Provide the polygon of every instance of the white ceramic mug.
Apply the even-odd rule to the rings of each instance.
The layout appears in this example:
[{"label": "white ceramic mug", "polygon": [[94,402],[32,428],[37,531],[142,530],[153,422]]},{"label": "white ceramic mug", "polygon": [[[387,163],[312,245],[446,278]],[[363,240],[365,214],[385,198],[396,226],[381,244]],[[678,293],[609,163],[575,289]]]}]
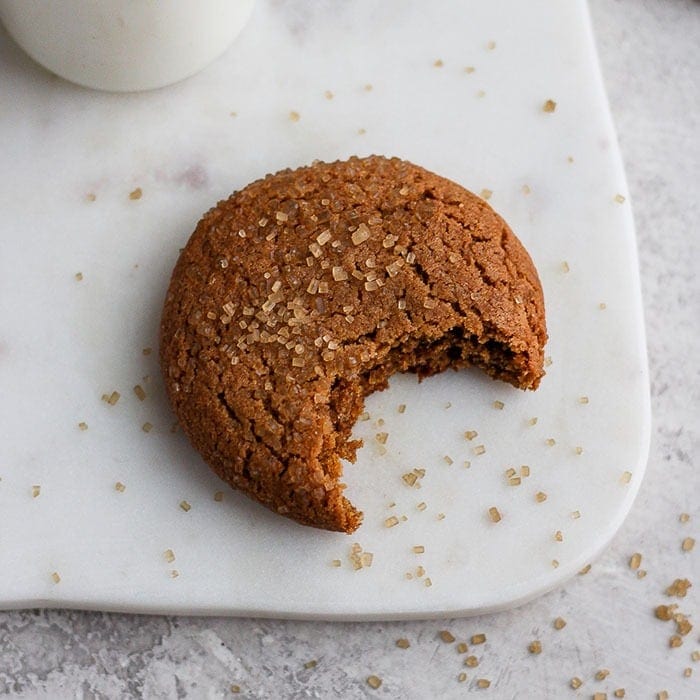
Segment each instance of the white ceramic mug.
[{"label": "white ceramic mug", "polygon": [[131,91],[152,89],[176,82],[197,72],[225,51],[249,19],[255,0],[0,0],[0,19],[14,39],[32,58],[57,75],[84,86],[113,91]]}]

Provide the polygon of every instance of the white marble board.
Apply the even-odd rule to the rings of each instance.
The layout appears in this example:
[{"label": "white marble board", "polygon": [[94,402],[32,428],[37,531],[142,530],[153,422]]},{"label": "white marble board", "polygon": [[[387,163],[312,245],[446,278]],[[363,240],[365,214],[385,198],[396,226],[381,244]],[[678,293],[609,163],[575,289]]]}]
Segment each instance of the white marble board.
[{"label": "white marble board", "polygon": [[[28,60],[3,32],[0,36],[0,390],[0,607],[50,606],[132,611],[360,619],[464,615],[515,606],[563,582],[591,561],[612,538],[632,505],[645,469],[649,434],[648,378],[634,231],[624,174],[602,85],[585,2],[498,2],[258,3],[250,23],[230,51],[198,76],[159,92],[119,95],[84,90],[52,76]],[[550,333],[548,373],[537,393],[523,393],[470,370],[418,382],[403,376],[366,403],[370,418],[356,426],[366,445],[346,471],[349,497],[365,512],[365,524],[352,537],[297,526],[222,486],[172,425],[157,366],[157,324],[166,284],[178,253],[203,210],[235,189],[278,168],[371,153],[402,156],[457,181],[473,191],[492,190],[491,201],[530,250],[543,281]],[[348,556],[355,541],[373,555],[372,566],[354,571]],[[424,467],[421,489],[405,485],[402,474]],[[519,486],[509,486],[505,471],[531,467]],[[100,399],[115,389],[122,395],[114,407]],[[497,524],[487,517],[492,505],[503,515]],[[386,454],[374,437],[387,431]],[[147,391],[143,402],[132,391],[137,383]],[[556,101],[555,112],[542,111],[549,99]],[[400,524],[384,526],[393,514]]]}]

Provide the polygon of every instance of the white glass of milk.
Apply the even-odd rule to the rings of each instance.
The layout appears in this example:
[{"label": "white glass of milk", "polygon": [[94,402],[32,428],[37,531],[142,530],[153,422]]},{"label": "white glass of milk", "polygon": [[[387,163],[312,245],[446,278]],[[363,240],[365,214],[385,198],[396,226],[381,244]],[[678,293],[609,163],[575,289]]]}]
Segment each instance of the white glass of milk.
[{"label": "white glass of milk", "polygon": [[152,89],[173,83],[196,73],[225,51],[245,25],[252,11],[254,0],[0,0],[0,20],[19,45],[34,59],[52,72],[70,81],[88,87],[113,91],[132,91]]}]

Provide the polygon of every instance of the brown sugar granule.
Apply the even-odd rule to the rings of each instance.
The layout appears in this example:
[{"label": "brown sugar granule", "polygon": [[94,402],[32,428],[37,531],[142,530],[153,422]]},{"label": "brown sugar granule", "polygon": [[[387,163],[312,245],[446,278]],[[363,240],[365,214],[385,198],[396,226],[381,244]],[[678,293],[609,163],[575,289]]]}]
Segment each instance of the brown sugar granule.
[{"label": "brown sugar granule", "polygon": [[486,642],[486,635],[482,633],[478,633],[480,634],[473,635],[471,638],[471,644],[475,645],[482,644]]},{"label": "brown sugar granule", "polygon": [[87,193],[85,197],[87,201],[92,202],[96,201],[97,196],[96,195],[95,193],[91,192],[89,193]]},{"label": "brown sugar granule", "polygon": [[618,193],[619,194],[616,194],[614,198],[615,202],[621,204],[625,202],[625,197],[622,195]]},{"label": "brown sugar granule", "polygon": [[328,90],[327,89],[324,93],[324,97],[329,100],[333,99],[334,95],[332,91]]},{"label": "brown sugar granule", "polygon": [[565,620],[560,617],[558,617],[554,619],[553,625],[556,630],[560,630],[564,628],[567,624]]},{"label": "brown sugar granule", "polygon": [[412,551],[417,554],[421,554],[425,552],[425,547],[422,545],[417,545],[412,547]]},{"label": "brown sugar granule", "polygon": [[485,689],[491,686],[491,681],[487,679],[482,678],[477,680],[477,687],[481,689]]},{"label": "brown sugar granule", "polygon": [[542,646],[540,640],[533,640],[528,646],[528,651],[532,654],[540,654],[542,651]]},{"label": "brown sugar granule", "polygon": [[152,352],[152,348],[148,347],[146,347],[142,349],[142,354],[145,356],[149,356]]},{"label": "brown sugar granule", "polygon": [[399,523],[399,519],[395,516],[392,515],[384,521],[384,523],[385,527],[389,528],[393,527]]},{"label": "brown sugar granule", "polygon": [[478,666],[479,662],[477,657],[473,655],[469,655],[471,656],[466,657],[464,663],[467,666],[473,668]]},{"label": "brown sugar granule", "polygon": [[642,569],[640,569],[636,571],[636,575],[638,579],[643,579],[647,574],[646,570]]},{"label": "brown sugar granule", "polygon": [[293,110],[289,112],[289,120],[293,122],[297,122],[300,120],[300,116],[299,112]]},{"label": "brown sugar granule", "polygon": [[558,568],[560,564],[558,560],[556,559],[552,559],[551,564],[552,567],[554,568]]},{"label": "brown sugar granule", "polygon": [[447,630],[443,630],[438,633],[441,640],[446,643],[452,643],[456,640],[453,634]]},{"label": "brown sugar granule", "polygon": [[142,188],[138,187],[137,188],[130,192],[129,195],[129,199],[132,200],[137,200],[141,199],[143,193],[142,192]]},{"label": "brown sugar granule", "polygon": [[476,437],[478,436],[478,432],[473,430],[469,430],[465,431],[464,436],[467,440],[472,440]]},{"label": "brown sugar granule", "polygon": [[460,654],[466,653],[468,650],[468,646],[465,642],[461,642],[457,644],[456,649],[457,653]]},{"label": "brown sugar granule", "polygon": [[335,559],[331,561],[331,566],[335,568],[337,568],[341,567],[342,563],[340,559]]},{"label": "brown sugar granule", "polygon": [[607,693],[603,692],[595,692],[592,697],[593,700],[607,700]]},{"label": "brown sugar granule", "polygon": [[175,569],[174,569],[169,572],[170,577],[174,579],[178,577],[179,577],[179,571]]},{"label": "brown sugar granule", "polygon": [[551,113],[555,111],[556,109],[557,104],[554,100],[549,99],[545,101],[543,105],[542,110],[547,113]]},{"label": "brown sugar granule", "polygon": [[78,428],[82,431],[86,431],[88,428],[88,424],[85,422],[79,422],[78,424]]},{"label": "brown sugar granule", "polygon": [[674,616],[674,620],[676,623],[677,631],[680,635],[684,636],[688,634],[692,631],[693,627],[692,623],[687,619],[688,618],[680,613]]},{"label": "brown sugar granule", "polygon": [[240,693],[242,691],[241,690],[240,686],[236,684],[232,684],[230,687],[230,692],[234,694]]},{"label": "brown sugar granule", "polygon": [[318,663],[316,659],[312,659],[304,663],[304,668],[308,670],[308,669],[312,669],[316,667]]},{"label": "brown sugar granule", "polygon": [[573,677],[570,681],[570,685],[572,689],[576,689],[580,688],[583,684],[583,681],[578,677]]},{"label": "brown sugar granule", "polygon": [[485,188],[481,190],[480,195],[484,200],[489,200],[493,194],[493,191]]},{"label": "brown sugar granule", "polygon": [[382,679],[375,675],[371,675],[367,677],[366,681],[369,686],[374,689],[378,689],[382,684]]},{"label": "brown sugar granule", "polygon": [[119,401],[121,395],[118,391],[114,390],[109,395],[105,394],[101,398],[110,405],[113,406]]},{"label": "brown sugar granule", "polygon": [[657,700],[668,700],[669,698],[669,694],[667,691],[663,690],[657,693]]},{"label": "brown sugar granule", "polygon": [[475,71],[475,67],[471,66],[468,66],[464,68],[464,72],[468,74],[470,74],[474,72]]},{"label": "brown sugar granule", "polygon": [[503,402],[499,400],[495,400],[493,403],[493,407],[498,410],[503,410],[505,406],[504,402]]},{"label": "brown sugar granule", "polygon": [[621,482],[626,484],[630,482],[632,477],[632,473],[628,471],[624,471],[620,479]]},{"label": "brown sugar granule", "polygon": [[126,486],[121,482],[117,481],[114,486],[115,490],[121,493],[125,492]]},{"label": "brown sugar granule", "polygon": [[222,479],[274,511],[308,525],[352,533],[361,524],[361,512],[344,497],[343,463],[353,461],[360,444],[351,434],[368,394],[385,389],[393,373],[412,371],[422,378],[452,368],[475,366],[522,389],[535,389],[542,377],[546,334],[541,286],[529,256],[502,219],[482,199],[447,180],[404,161],[373,156],[282,171],[246,186],[205,213],[179,258],[166,297],[160,329],[162,370],[168,395],[185,433],[205,460]]},{"label": "brown sugar granule", "polygon": [[432,581],[430,577],[427,577],[424,582],[425,587],[431,587],[432,585]]},{"label": "brown sugar granule", "polygon": [[691,537],[687,537],[683,539],[681,545],[682,551],[687,552],[692,551],[695,545],[695,539]]},{"label": "brown sugar granule", "polygon": [[83,279],[83,273],[81,272],[76,272],[74,276],[77,282],[78,281],[82,281]]},{"label": "brown sugar granule", "polygon": [[139,385],[137,384],[138,385],[134,386],[133,390],[135,394],[140,401],[144,401],[146,397],[146,393],[143,388]]},{"label": "brown sugar granule", "polygon": [[558,530],[557,530],[554,535],[554,537],[555,541],[560,542],[564,541],[563,540],[563,535],[562,531]]},{"label": "brown sugar granule", "polygon": [[483,445],[477,445],[473,450],[474,454],[479,456],[485,454],[486,450],[485,446]]},{"label": "brown sugar granule", "polygon": [[672,619],[678,606],[674,604],[669,606],[665,605],[660,605],[656,607],[654,613],[656,618],[663,621],[668,621]]},{"label": "brown sugar granule", "polygon": [[691,653],[691,659],[695,662],[700,661],[700,650],[696,650]]},{"label": "brown sugar granule", "polygon": [[589,564],[585,566],[578,572],[578,575],[586,575],[591,569],[592,566],[593,565]]},{"label": "brown sugar granule", "polygon": [[555,439],[551,438],[547,438],[545,442],[546,442],[547,446],[554,446],[556,443]]},{"label": "brown sugar granule", "polygon": [[547,500],[547,494],[541,491],[540,491],[535,494],[535,500],[539,503],[541,503]]},{"label": "brown sugar granule", "polygon": [[626,694],[626,692],[624,688],[619,688],[615,690],[614,690],[613,694],[615,698],[624,698]]},{"label": "brown sugar granule", "polygon": [[186,512],[187,512],[191,509],[191,505],[185,500],[182,500],[179,505],[182,510]]},{"label": "brown sugar granule", "polygon": [[39,497],[41,492],[41,486],[39,485],[33,485],[32,487],[31,494],[32,492],[32,497],[35,498]]},{"label": "brown sugar granule", "polygon": [[467,674],[464,672],[460,672],[457,677],[458,682],[465,682],[467,679]]},{"label": "brown sugar granule", "polygon": [[669,639],[669,647],[674,648],[680,647],[683,643],[682,637],[678,635],[672,635]]},{"label": "brown sugar granule", "polygon": [[681,513],[679,516],[679,521],[682,523],[687,523],[690,519],[690,515],[687,513]]},{"label": "brown sugar granule", "polygon": [[433,66],[438,68],[443,67],[444,64],[442,60],[440,59],[436,59],[433,65]]},{"label": "brown sugar granule", "polygon": [[408,639],[404,638],[400,638],[396,640],[396,645],[397,647],[402,649],[406,649],[410,647],[410,643]]},{"label": "brown sugar granule", "polygon": [[169,563],[171,563],[175,560],[175,556],[173,550],[171,549],[166,549],[164,552],[164,556],[165,560]]},{"label": "brown sugar granule", "polygon": [[683,672],[683,676],[687,678],[692,676],[692,671],[693,671],[691,667],[686,667]]},{"label": "brown sugar granule", "polygon": [[601,681],[608,677],[610,675],[610,671],[607,669],[601,669],[596,672],[595,677],[596,681]]},{"label": "brown sugar granule", "polygon": [[497,523],[501,521],[502,517],[497,507],[489,507],[488,512],[489,518],[492,522]]},{"label": "brown sugar granule", "polygon": [[634,553],[631,557],[629,561],[629,567],[634,570],[639,569],[642,559],[642,555],[639,553]]},{"label": "brown sugar granule", "polygon": [[52,580],[54,584],[58,584],[61,580],[61,578],[58,572],[53,572],[51,575]]},{"label": "brown sugar granule", "polygon": [[153,424],[149,422],[145,422],[142,426],[143,433],[144,432],[149,433],[153,428]]},{"label": "brown sugar granule", "polygon": [[486,48],[489,50],[494,50],[496,47],[496,42],[493,40],[491,40],[487,43]]},{"label": "brown sugar granule", "polygon": [[223,500],[224,495],[223,491],[216,491],[213,497],[214,501],[218,502],[222,502]]},{"label": "brown sugar granule", "polygon": [[685,597],[689,588],[692,587],[692,583],[687,579],[675,579],[673,583],[665,590],[666,595],[673,596],[681,598]]}]

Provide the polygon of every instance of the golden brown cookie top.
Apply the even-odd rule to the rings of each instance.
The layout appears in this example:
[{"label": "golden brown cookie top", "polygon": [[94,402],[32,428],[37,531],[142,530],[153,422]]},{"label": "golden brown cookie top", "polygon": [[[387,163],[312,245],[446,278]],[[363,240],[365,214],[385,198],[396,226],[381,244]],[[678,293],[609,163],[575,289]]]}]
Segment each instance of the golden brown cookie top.
[{"label": "golden brown cookie top", "polygon": [[175,410],[190,439],[221,477],[275,510],[308,524],[351,532],[359,523],[360,515],[342,495],[340,458],[353,459],[357,444],[348,440],[366,394],[385,387],[388,375],[396,371],[414,371],[424,376],[447,368],[476,364],[493,376],[523,388],[536,388],[543,373],[543,346],[546,339],[542,293],[537,274],[526,251],[501,218],[485,202],[454,183],[404,161],[375,156],[284,171],[257,181],[220,203],[203,217],[177,263],[167,296],[161,328],[161,357],[168,390]]}]

